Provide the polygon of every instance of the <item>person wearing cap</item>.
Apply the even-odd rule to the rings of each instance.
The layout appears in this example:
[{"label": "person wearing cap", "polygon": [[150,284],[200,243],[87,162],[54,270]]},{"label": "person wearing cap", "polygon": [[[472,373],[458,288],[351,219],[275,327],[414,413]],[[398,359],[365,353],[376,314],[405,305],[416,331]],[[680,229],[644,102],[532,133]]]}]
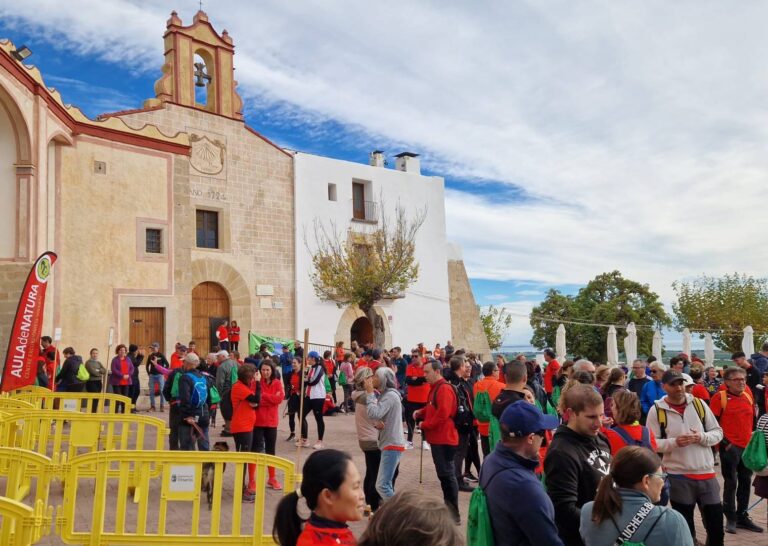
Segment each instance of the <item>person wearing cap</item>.
[{"label": "person wearing cap", "polygon": [[581,509],[587,502],[594,500],[599,483],[609,472],[611,460],[611,450],[609,442],[601,431],[604,408],[602,397],[591,385],[577,384],[563,392],[560,402],[568,419],[566,424],[559,425],[548,449],[544,464],[547,492],[555,508],[555,520],[560,538],[565,545],[580,546],[584,544],[579,533]]},{"label": "person wearing cap", "polygon": [[[198,370],[199,356],[190,353],[184,357],[182,367],[179,371],[180,375],[178,382],[178,396],[180,419],[178,435],[180,451],[193,451],[196,443],[198,451],[209,451],[208,429],[209,425],[210,388],[213,382]],[[206,399],[201,406],[194,403],[196,394],[194,394],[196,383],[200,378],[205,382],[206,390]]]},{"label": "person wearing cap", "polygon": [[188,351],[187,347],[180,343],[175,344],[175,351],[171,354],[170,365],[171,370],[181,368],[183,359]]},{"label": "person wearing cap", "polygon": [[[147,359],[146,366],[146,370],[148,374],[148,382],[150,401],[150,411],[156,411],[155,396],[155,388],[157,387],[159,394],[164,390],[165,379],[165,375],[160,369],[166,370],[170,369],[170,365],[167,359],[160,350],[160,345],[157,341],[150,344],[151,352]],[[164,399],[162,395],[160,397],[160,411],[164,411]]]},{"label": "person wearing cap", "polygon": [[[496,546],[513,545],[562,545],[554,520],[555,514],[554,506],[534,472],[539,463],[538,455],[546,430],[555,429],[558,425],[557,417],[543,414],[536,406],[523,401],[517,401],[507,407],[500,418],[501,440],[484,461],[478,483],[485,493]],[[526,502],[515,503],[509,502],[509,491]]]},{"label": "person wearing cap", "polygon": [[307,355],[307,363],[309,367],[307,373],[307,377],[304,384],[306,388],[301,426],[301,438],[296,442],[299,447],[309,447],[307,416],[311,413],[313,414],[316,422],[318,434],[318,440],[312,447],[315,449],[324,449],[323,440],[325,428],[323,417],[323,406],[325,402],[326,395],[325,384],[325,370],[321,356],[317,351],[310,351]]},{"label": "person wearing cap", "polygon": [[[237,373],[238,365],[237,361],[231,358],[227,350],[220,350],[216,355],[218,366],[216,372],[215,385],[219,393],[223,396],[225,392],[229,391],[237,380]],[[230,428],[230,421],[225,419],[223,429],[221,435],[227,437],[232,435]]]},{"label": "person wearing cap", "polygon": [[665,467],[670,479],[670,501],[673,508],[682,514],[695,541],[694,509],[699,505],[707,534],[707,544],[711,546],[723,545],[724,540],[723,509],[720,497],[720,488],[715,474],[712,448],[723,439],[723,431],[709,407],[691,395],[685,393],[684,377],[678,371],[668,370],[660,377],[666,395],[654,403],[648,413],[646,424],[656,438],[658,452],[663,454]]},{"label": "person wearing cap", "polygon": [[722,476],[724,481],[723,492],[723,508],[726,519],[726,532],[736,534],[736,527],[754,532],[763,532],[762,528],[756,525],[749,516],[748,512],[752,471],[745,466],[742,460],[742,455],[748,444],[755,426],[754,400],[746,390],[746,372],[740,367],[730,367],[725,370],[724,379],[726,389],[715,394],[711,399],[710,408],[722,427],[724,437],[719,446]]}]

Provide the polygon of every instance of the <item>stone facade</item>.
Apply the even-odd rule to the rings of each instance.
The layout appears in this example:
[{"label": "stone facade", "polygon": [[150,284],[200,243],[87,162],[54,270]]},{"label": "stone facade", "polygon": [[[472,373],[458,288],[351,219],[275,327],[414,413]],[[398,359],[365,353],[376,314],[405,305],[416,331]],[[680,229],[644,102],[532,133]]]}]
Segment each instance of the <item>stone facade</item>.
[{"label": "stone facade", "polygon": [[450,289],[450,307],[452,338],[454,347],[458,348],[462,347],[480,354],[483,360],[489,360],[491,353],[479,316],[478,308],[475,301],[464,265],[463,260],[457,259],[448,259],[448,274]]}]

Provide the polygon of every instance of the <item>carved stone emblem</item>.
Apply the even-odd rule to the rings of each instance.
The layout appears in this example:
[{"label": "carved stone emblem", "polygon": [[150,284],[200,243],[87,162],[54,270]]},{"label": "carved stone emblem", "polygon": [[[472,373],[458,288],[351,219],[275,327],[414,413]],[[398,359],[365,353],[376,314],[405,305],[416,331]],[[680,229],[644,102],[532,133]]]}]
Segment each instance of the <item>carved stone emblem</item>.
[{"label": "carved stone emblem", "polygon": [[191,152],[190,165],[197,171],[203,174],[210,175],[216,175],[222,172],[224,168],[226,148],[225,144],[218,140],[211,140],[206,136],[202,136],[190,134]]}]

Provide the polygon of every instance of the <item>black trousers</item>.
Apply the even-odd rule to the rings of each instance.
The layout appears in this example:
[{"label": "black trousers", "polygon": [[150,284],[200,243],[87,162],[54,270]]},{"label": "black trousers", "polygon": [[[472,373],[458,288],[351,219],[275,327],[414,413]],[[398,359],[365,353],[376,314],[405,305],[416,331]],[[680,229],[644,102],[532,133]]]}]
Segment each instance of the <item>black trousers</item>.
[{"label": "black trousers", "polygon": [[476,428],[473,426],[469,433],[466,455],[464,465],[464,469],[465,473],[469,473],[471,469],[474,463],[478,477],[479,475],[481,465],[478,447],[478,433]]},{"label": "black trousers", "polygon": [[463,465],[467,452],[469,441],[469,431],[458,431],[459,442],[454,455],[454,472],[457,480],[457,484],[461,484],[463,481]]},{"label": "black trousers", "polygon": [[[89,393],[101,393],[102,387],[102,383],[101,379],[96,381],[89,381],[85,384],[86,386],[86,391]],[[98,409],[98,405],[99,401],[94,399],[92,402],[91,412],[96,413]]]},{"label": "black trousers", "polygon": [[742,459],[744,449],[732,444],[726,450],[721,443],[719,448],[722,474],[724,480],[723,493],[723,512],[727,519],[731,520],[736,519],[737,515],[745,514],[748,508],[751,488],[752,471],[744,466]]},{"label": "black trousers", "polygon": [[258,453],[266,453],[271,455],[275,455],[277,432],[277,428],[267,427],[255,427],[253,430],[252,446],[251,451]]},{"label": "black trousers", "polygon": [[415,411],[424,407],[425,407],[426,403],[411,402],[407,401],[405,403],[405,418],[407,429],[407,441],[412,442],[413,440],[415,425],[416,424],[413,415]]},{"label": "black trousers", "polygon": [[285,399],[289,398],[291,390],[291,380],[293,373],[292,371],[290,372],[284,372],[282,376],[283,383],[284,385]]},{"label": "black trousers", "polygon": [[235,450],[239,452],[247,452],[252,450],[253,440],[253,430],[244,432],[233,433],[233,437],[235,445]]},{"label": "black trousers", "polygon": [[[381,503],[381,498],[376,488],[377,477],[381,460],[381,452],[379,449],[363,451],[365,458],[366,469],[363,484],[363,488],[367,504],[370,505],[372,511],[377,510]],[[393,476],[392,485],[394,486],[399,473],[399,464]]]},{"label": "black trousers", "polygon": [[481,447],[483,455],[483,459],[485,459],[490,453],[490,443],[489,436],[485,436],[481,435],[480,436]]},{"label": "black trousers", "polygon": [[336,384],[336,380],[335,376],[329,376],[329,381],[331,388],[331,395],[335,405],[337,405]]},{"label": "black trousers", "polygon": [[[113,393],[125,396],[129,396],[130,385],[113,385]],[[117,402],[115,412],[118,413],[125,413],[125,405],[121,402]]]},{"label": "black trousers", "polygon": [[325,400],[323,399],[315,399],[305,398],[301,426],[301,435],[302,439],[307,439],[308,433],[307,417],[310,412],[313,414],[317,425],[318,435],[318,440],[322,442],[324,435],[324,431],[325,429],[322,410]]},{"label": "black trousers", "polygon": [[[722,504],[715,504],[701,506],[702,518],[707,535],[706,542],[707,546],[724,546],[723,511]],[[696,543],[696,536],[694,516],[694,512],[696,504],[690,505],[677,503],[670,500],[671,507],[679,512],[685,519],[695,543]]]},{"label": "black trousers", "polygon": [[433,461],[443,494],[444,501],[455,518],[459,518],[458,499],[458,483],[456,476],[454,465],[455,454],[457,451],[457,446],[431,444],[431,452]]},{"label": "black trousers", "polygon": [[170,405],[169,414],[169,427],[170,431],[169,438],[169,450],[180,450],[179,435],[179,428],[182,420],[177,402]]}]

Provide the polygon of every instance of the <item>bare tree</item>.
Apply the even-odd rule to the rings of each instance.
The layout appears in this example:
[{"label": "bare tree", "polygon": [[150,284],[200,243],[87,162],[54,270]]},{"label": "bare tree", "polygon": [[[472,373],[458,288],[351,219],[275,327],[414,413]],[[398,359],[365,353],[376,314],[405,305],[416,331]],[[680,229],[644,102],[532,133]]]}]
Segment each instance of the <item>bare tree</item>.
[{"label": "bare tree", "polygon": [[[328,226],[316,218],[313,225],[315,247],[311,249],[305,232],[304,241],[312,257],[312,270],[309,274],[316,295],[322,300],[335,302],[339,308],[351,305],[357,305],[373,325],[374,342],[377,347],[384,347],[384,322],[373,309],[380,300],[404,297],[405,290],[418,279],[419,265],[415,258],[415,238],[426,218],[426,207],[417,211],[411,219],[398,201],[393,217],[388,217],[383,211],[379,223],[370,232],[355,232],[350,228],[345,235],[337,230],[333,222]],[[381,211],[385,208],[381,201]]]}]

